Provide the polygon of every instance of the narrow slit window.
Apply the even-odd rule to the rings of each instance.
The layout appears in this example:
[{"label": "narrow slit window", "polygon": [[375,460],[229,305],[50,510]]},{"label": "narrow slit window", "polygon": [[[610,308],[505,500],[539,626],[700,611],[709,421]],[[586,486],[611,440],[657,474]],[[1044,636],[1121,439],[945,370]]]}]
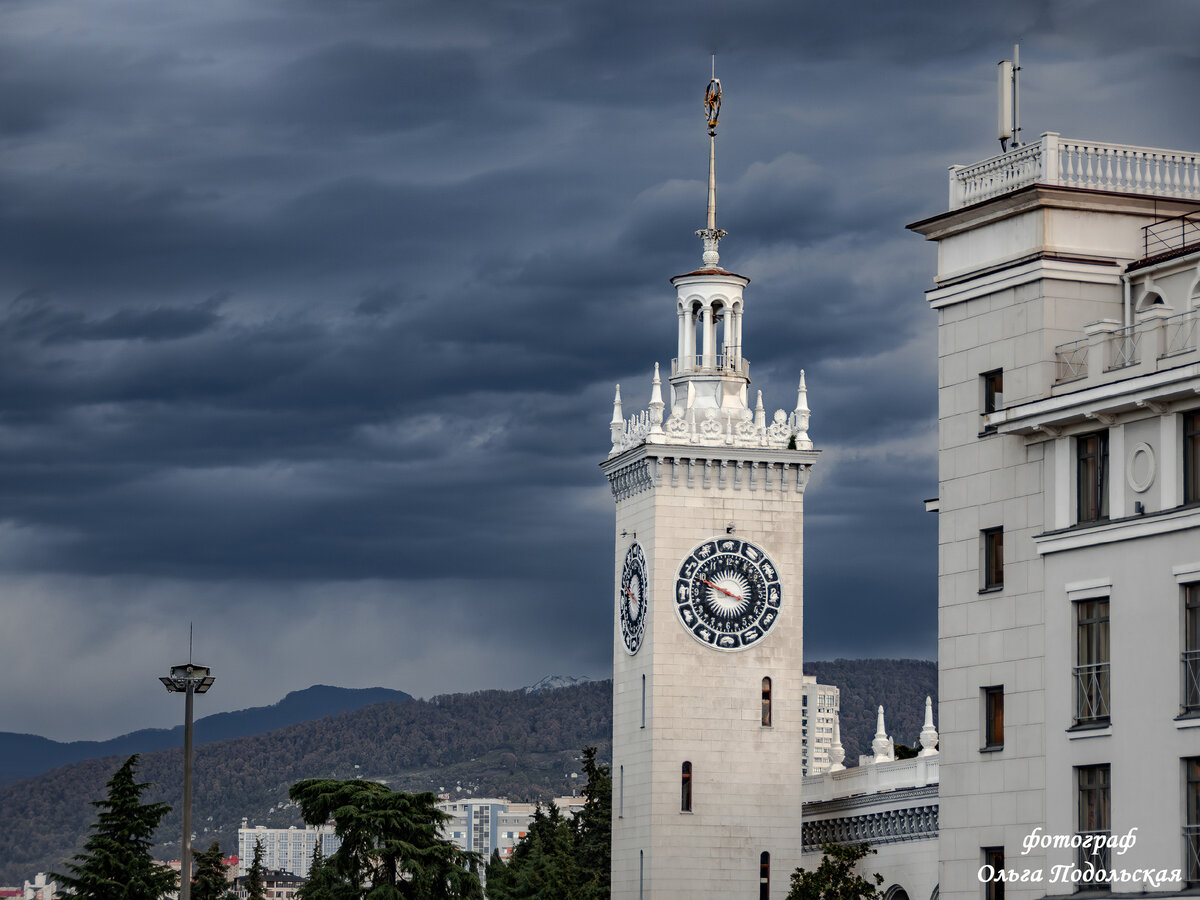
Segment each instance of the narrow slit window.
[{"label": "narrow slit window", "polygon": [[762,701],[761,722],[762,726],[767,727],[771,726],[772,722],[772,685],[770,677],[764,677],[762,680]]},{"label": "narrow slit window", "polygon": [[1076,439],[1077,471],[1077,520],[1081,523],[1101,521],[1108,518],[1108,432],[1097,432],[1080,436]]},{"label": "narrow slit window", "polygon": [[1003,529],[999,527],[985,529],[981,532],[983,560],[983,590],[997,590],[1003,587],[1004,583],[1003,554]]},{"label": "narrow slit window", "polygon": [[1003,685],[983,688],[985,713],[984,732],[984,749],[998,749],[1003,747],[1004,741],[1004,694]]},{"label": "narrow slit window", "polygon": [[760,864],[759,881],[760,885],[759,894],[760,900],[769,900],[770,896],[770,853],[765,851],[760,854]]},{"label": "narrow slit window", "polygon": [[682,763],[681,778],[681,812],[692,812],[692,765],[689,760]]},{"label": "narrow slit window", "polygon": [[983,401],[982,410],[984,414],[990,414],[1004,408],[1003,375],[1002,369],[981,374],[983,389]]},{"label": "narrow slit window", "polygon": [[618,818],[623,818],[624,783],[624,768],[622,764],[619,768],[619,793],[618,814]]},{"label": "narrow slit window", "polygon": [[646,724],[646,677],[644,673],[641,677],[641,728],[645,728]]}]

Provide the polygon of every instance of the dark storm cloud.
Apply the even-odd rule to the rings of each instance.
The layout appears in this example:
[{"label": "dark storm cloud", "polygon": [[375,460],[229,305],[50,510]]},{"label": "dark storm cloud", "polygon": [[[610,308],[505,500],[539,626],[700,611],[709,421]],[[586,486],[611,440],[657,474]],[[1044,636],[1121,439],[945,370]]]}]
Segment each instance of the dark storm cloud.
[{"label": "dark storm cloud", "polygon": [[[936,492],[934,320],[920,296],[933,276],[934,252],[901,227],[944,208],[947,165],[992,154],[994,62],[1022,38],[1027,137],[1044,130],[1161,146],[1195,146],[1195,130],[1169,89],[1197,72],[1194,5],[1163,2],[1160,16],[1130,16],[1124,4],[1024,0],[979,10],[924,4],[475,4],[215,0],[190,7],[25,0],[0,7],[0,495],[0,577],[7,592],[0,712],[13,727],[48,732],[75,715],[83,738],[140,726],[146,662],[133,648],[166,646],[182,615],[203,617],[217,664],[243,687],[222,703],[270,702],[304,680],[388,685],[419,693],[531,682],[552,669],[604,676],[609,660],[612,500],[595,464],[606,452],[613,383],[621,381],[628,414],[647,402],[653,361],[669,368],[676,335],[671,277],[698,265],[708,152],[699,104],[714,49],[727,94],[717,151],[723,264],[750,277],[744,344],[768,409],[793,406],[800,368],[807,370],[814,438],[825,451],[807,496],[806,650],[815,656],[934,653],[936,528],[920,501]],[[122,685],[105,710],[79,710],[76,698],[34,690],[38,662],[27,650],[53,638]],[[364,646],[395,663],[368,667]],[[447,654],[478,663],[445,670]],[[846,635],[845,619],[873,623]]]}]

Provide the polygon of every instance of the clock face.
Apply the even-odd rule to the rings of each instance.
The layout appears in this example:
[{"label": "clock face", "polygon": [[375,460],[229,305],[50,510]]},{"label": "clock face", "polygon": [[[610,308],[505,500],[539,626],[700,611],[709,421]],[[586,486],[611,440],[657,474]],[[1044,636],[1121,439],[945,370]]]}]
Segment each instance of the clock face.
[{"label": "clock face", "polygon": [[734,538],[717,538],[701,544],[686,557],[680,567],[675,587],[675,611],[680,622],[696,640],[718,650],[736,651],[748,648],[762,639],[779,618],[782,590],[777,569],[765,552],[751,542]]},{"label": "clock face", "polygon": [[626,649],[631,655],[637,653],[640,648],[645,629],[646,611],[646,567],[644,553],[639,544],[634,542],[626,554],[618,595],[618,606],[622,635]]}]

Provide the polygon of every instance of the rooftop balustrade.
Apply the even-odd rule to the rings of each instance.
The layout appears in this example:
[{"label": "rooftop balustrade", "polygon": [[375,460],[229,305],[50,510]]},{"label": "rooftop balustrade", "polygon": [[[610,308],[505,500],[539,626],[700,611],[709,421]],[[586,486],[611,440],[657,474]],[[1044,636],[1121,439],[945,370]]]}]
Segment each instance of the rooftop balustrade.
[{"label": "rooftop balustrade", "polygon": [[1055,387],[1080,382],[1079,387],[1088,386],[1099,381],[1170,368],[1189,362],[1187,355],[1200,353],[1200,308],[1171,316],[1161,315],[1149,317],[1131,326],[1123,328],[1114,323],[1100,323],[1089,327],[1089,337],[1058,345],[1054,350]]},{"label": "rooftop balustrade", "polygon": [[735,374],[749,377],[750,361],[738,355],[715,354],[710,356],[700,355],[687,356],[672,359],[671,372],[673,377],[682,373],[717,374]]},{"label": "rooftop balustrade", "polygon": [[[1200,153],[1064,139],[1056,132],[1047,132],[1035,143],[1027,144],[970,166],[951,166],[949,176],[949,205],[952,210],[965,207],[1035,184],[1071,187],[1174,198],[1200,198]],[[1185,232],[1196,229],[1195,221],[1185,220],[1181,227]]]}]

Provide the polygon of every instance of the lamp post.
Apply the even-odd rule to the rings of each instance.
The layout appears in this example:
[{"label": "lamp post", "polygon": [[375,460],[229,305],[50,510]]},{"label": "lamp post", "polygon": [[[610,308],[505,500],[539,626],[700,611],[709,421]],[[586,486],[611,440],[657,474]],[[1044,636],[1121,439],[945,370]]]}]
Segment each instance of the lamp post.
[{"label": "lamp post", "polygon": [[170,676],[159,677],[168,692],[181,692],[185,694],[184,768],[183,827],[180,900],[190,900],[191,861],[191,797],[193,738],[193,695],[207,692],[215,680],[207,667],[190,662],[172,667]]}]

